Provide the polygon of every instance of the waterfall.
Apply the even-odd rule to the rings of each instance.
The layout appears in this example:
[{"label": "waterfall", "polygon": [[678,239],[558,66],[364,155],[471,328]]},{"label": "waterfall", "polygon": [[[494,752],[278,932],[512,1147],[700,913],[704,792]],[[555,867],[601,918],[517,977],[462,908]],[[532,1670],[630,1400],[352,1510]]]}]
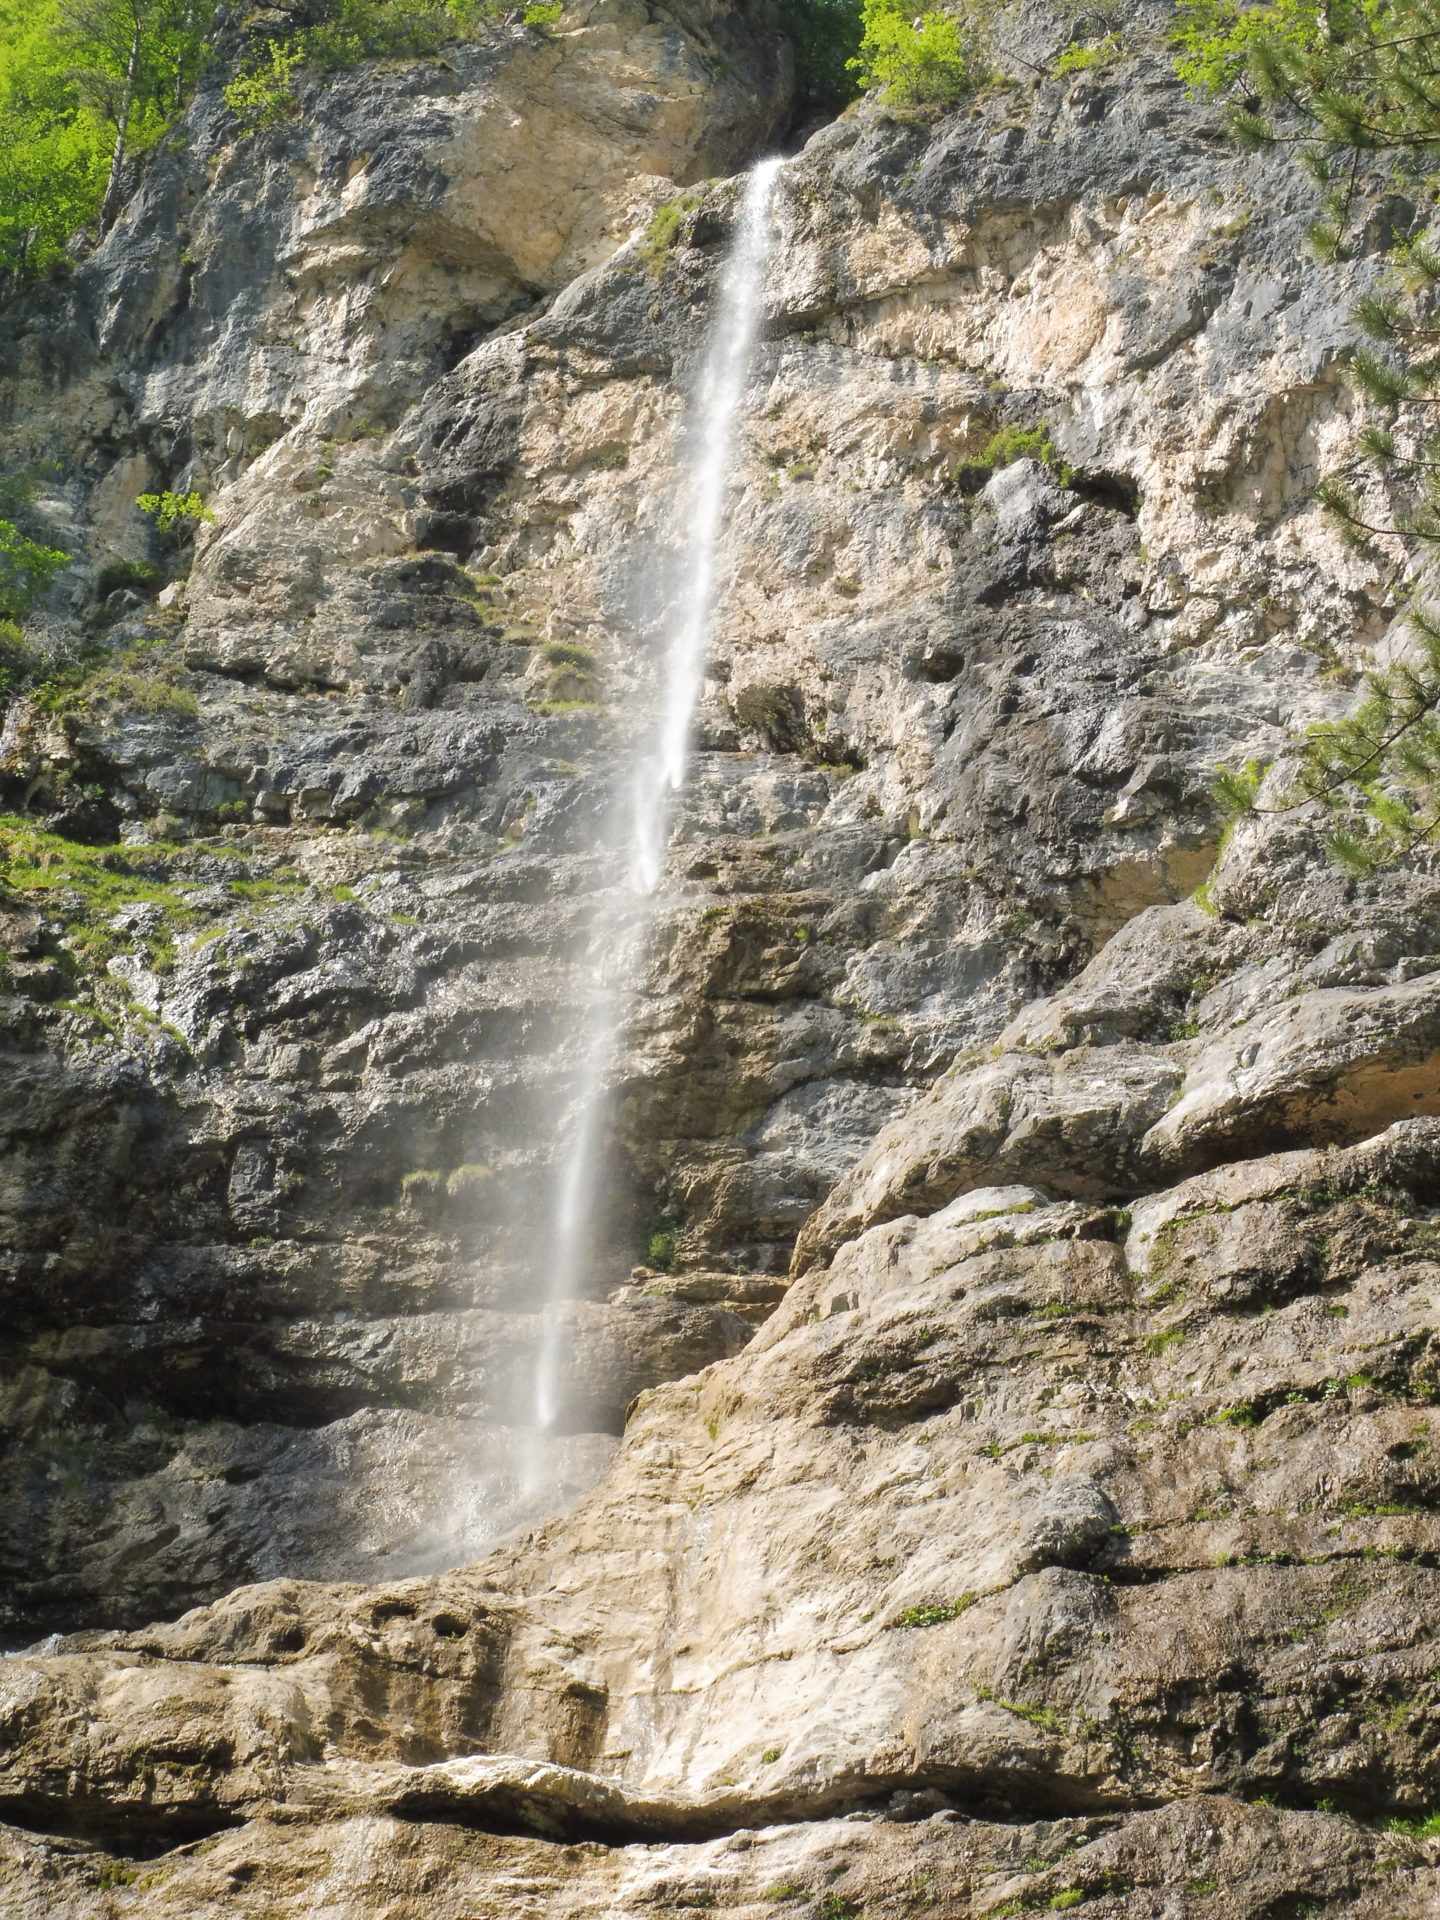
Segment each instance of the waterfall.
[{"label": "waterfall", "polygon": [[634,984],[645,952],[661,881],[673,802],[686,777],[693,721],[702,686],[717,591],[734,442],[761,320],[772,237],[771,205],[781,160],[769,159],[756,166],[746,178],[734,234],[719,282],[707,348],[688,412],[684,446],[685,476],[678,497],[683,518],[682,599],[665,636],[654,715],[635,748],[624,808],[613,826],[614,851],[623,856],[625,883],[598,901],[589,940],[593,967],[599,975],[585,1033],[571,1122],[557,1142],[559,1160],[546,1252],[532,1408],[534,1443],[530,1448],[523,1492],[535,1503],[550,1481],[549,1444],[562,1419],[561,1382],[567,1339],[565,1305],[579,1297],[593,1252],[604,1174],[608,1094]]},{"label": "waterfall", "polygon": [[688,486],[682,491],[691,517],[686,555],[688,580],[682,609],[668,645],[658,726],[648,749],[637,761],[633,791],[632,847],[636,889],[651,897],[660,883],[672,795],[683,785],[688,762],[691,728],[704,676],[736,422],[741,408],[760,321],[771,240],[770,205],[781,160],[760,162],[748,177],[735,237],[722,279],[707,356],[698,391]]}]

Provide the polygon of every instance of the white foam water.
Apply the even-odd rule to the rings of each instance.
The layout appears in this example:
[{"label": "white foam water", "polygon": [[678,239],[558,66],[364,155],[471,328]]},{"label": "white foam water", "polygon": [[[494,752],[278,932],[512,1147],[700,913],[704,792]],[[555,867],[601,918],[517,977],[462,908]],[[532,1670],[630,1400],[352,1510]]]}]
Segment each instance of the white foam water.
[{"label": "white foam water", "polygon": [[768,158],[747,175],[731,244],[721,273],[706,352],[688,414],[684,450],[684,480],[677,496],[684,516],[680,557],[683,591],[664,644],[653,720],[636,742],[624,813],[614,823],[614,851],[624,856],[625,884],[598,896],[589,947],[597,977],[560,1155],[552,1221],[540,1225],[539,1243],[546,1248],[532,1410],[533,1432],[522,1491],[537,1508],[551,1483],[564,1425],[564,1379],[573,1317],[565,1308],[580,1297],[592,1258],[602,1207],[608,1091],[662,882],[674,800],[685,781],[721,573],[727,502],[736,437],[764,309],[766,278],[773,243],[772,204],[782,161]]}]

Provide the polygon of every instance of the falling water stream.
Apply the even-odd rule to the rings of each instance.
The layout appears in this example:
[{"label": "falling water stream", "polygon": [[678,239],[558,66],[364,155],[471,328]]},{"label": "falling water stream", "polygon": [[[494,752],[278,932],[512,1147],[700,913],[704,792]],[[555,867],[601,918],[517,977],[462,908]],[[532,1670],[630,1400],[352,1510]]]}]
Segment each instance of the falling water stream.
[{"label": "falling water stream", "polygon": [[769,158],[746,177],[733,239],[721,274],[707,348],[686,421],[684,480],[678,494],[684,523],[681,600],[665,639],[652,724],[638,737],[624,808],[611,830],[626,871],[622,886],[599,896],[588,940],[596,988],[583,1038],[570,1124],[557,1142],[558,1165],[545,1253],[539,1343],[533,1387],[533,1438],[523,1479],[526,1498],[537,1505],[552,1479],[552,1439],[563,1426],[562,1392],[569,1319],[562,1309],[580,1296],[592,1258],[602,1211],[609,1086],[659,896],[674,797],[686,781],[694,716],[704,679],[709,637],[716,601],[735,437],[761,321],[772,240],[771,204],[782,161]]}]

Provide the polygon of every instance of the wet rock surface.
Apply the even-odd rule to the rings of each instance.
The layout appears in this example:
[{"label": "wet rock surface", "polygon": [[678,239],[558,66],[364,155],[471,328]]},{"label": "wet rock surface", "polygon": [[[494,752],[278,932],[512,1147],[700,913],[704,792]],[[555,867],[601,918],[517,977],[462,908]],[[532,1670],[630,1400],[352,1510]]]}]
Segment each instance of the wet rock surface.
[{"label": "wet rock surface", "polygon": [[[1004,89],[928,127],[853,110],[788,162],[696,757],[619,1078],[612,1209],[587,1295],[564,1309],[564,1515],[478,1554],[515,1520],[516,1438],[546,1327],[528,1249],[549,1206],[592,979],[588,907],[618,877],[590,852],[674,597],[684,400],[737,193],[723,178],[652,226],[653,209],[764,151],[787,115],[788,57],[760,18],[596,5],[428,63],[329,82],[299,125],[242,142],[211,99],[74,281],[4,315],[5,455],[58,463],[36,506],[79,555],[48,612],[56,637],[88,632],[109,658],[73,695],[11,702],[4,724],[3,1287],[0,1627],[18,1652],[0,1662],[0,1907],[19,1916],[776,1914],[1419,1915],[1435,1912],[1436,1328],[1440,1202],[1440,904],[1428,872],[1342,877],[1302,814],[1264,814],[1222,841],[1210,776],[1343,706],[1392,613],[1387,582],[1328,532],[1309,494],[1353,430],[1341,361],[1369,266],[1308,259],[1314,191],[1282,155],[1242,159],[1168,71],[1161,14],[1135,13],[1119,65]],[[215,509],[159,602],[102,596],[102,567],[147,551],[137,492],[195,485]],[[1046,70],[1065,33],[1038,10],[1006,30]],[[1004,425],[1050,435],[1008,463],[988,451]]]}]

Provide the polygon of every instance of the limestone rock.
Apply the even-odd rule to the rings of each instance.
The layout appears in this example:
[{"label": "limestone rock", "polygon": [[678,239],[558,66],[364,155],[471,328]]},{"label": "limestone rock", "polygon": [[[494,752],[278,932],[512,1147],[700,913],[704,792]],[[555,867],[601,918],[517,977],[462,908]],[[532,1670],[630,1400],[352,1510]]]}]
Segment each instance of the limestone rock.
[{"label": "limestone rock", "polygon": [[[45,613],[58,646],[95,638],[111,657],[73,701],[9,703],[0,752],[15,870],[4,887],[0,1574],[0,1906],[7,1916],[325,1916],[994,1915],[1075,1909],[1124,1920],[1434,1913],[1439,1515],[1434,1445],[1440,894],[1428,869],[1346,879],[1301,812],[1258,816],[1222,841],[1211,775],[1344,708],[1354,668],[1394,615],[1386,580],[1328,530],[1311,490],[1350,444],[1356,406],[1339,367],[1373,263],[1310,259],[1314,188],[1281,150],[1243,159],[1171,72],[1160,10],[1132,9],[1115,66],[1045,78],[1070,28],[1037,6],[1006,25],[1035,74],[926,126],[862,106],[815,134],[782,172],[777,256],[730,506],[730,561],[665,895],[618,1072],[613,1209],[583,1298],[542,1311],[524,1254],[547,1205],[594,972],[589,907],[616,881],[592,849],[675,590],[684,398],[738,197],[733,173],[782,133],[791,83],[782,32],[765,11],[583,0],[552,32],[507,22],[441,60],[352,72],[315,87],[301,120],[245,141],[207,90],[103,247],[0,318],[8,443],[56,464],[36,509],[78,558]],[[146,548],[133,497],[154,484],[206,491],[217,516],[153,606],[99,597],[99,567]],[[518,1487],[536,1352],[559,1335],[568,1419],[551,1461],[566,1511],[538,1520]],[[1027,457],[996,465],[1001,428],[1044,429]]]}]

